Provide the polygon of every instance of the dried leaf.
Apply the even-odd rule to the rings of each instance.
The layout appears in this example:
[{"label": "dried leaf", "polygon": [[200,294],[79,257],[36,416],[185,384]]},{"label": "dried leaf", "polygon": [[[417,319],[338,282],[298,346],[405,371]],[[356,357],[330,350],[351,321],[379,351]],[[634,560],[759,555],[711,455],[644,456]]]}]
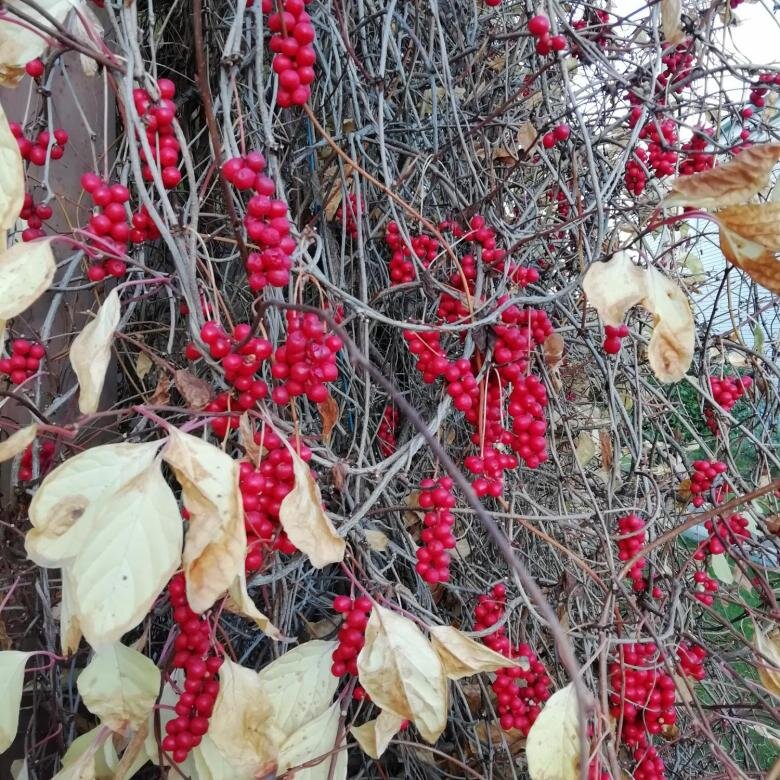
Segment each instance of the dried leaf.
[{"label": "dried leaf", "polygon": [[174,381],[177,389],[190,409],[202,410],[211,400],[213,396],[213,392],[211,386],[204,380],[195,376],[188,369],[180,369],[174,372]]},{"label": "dried leaf", "polygon": [[583,468],[595,457],[597,450],[592,433],[588,431],[582,431],[578,436],[576,441],[574,454],[577,461]]},{"label": "dried leaf", "polygon": [[135,371],[138,378],[142,380],[146,377],[151,370],[154,364],[146,352],[140,351],[137,356],[135,364]]},{"label": "dried leaf", "polygon": [[372,529],[365,529],[364,534],[368,545],[370,549],[376,552],[383,552],[387,549],[389,542],[387,535],[380,531]]},{"label": "dried leaf", "polygon": [[16,244],[0,255],[0,320],[4,321],[13,318],[28,308],[50,287],[56,268],[51,246],[52,239],[45,239]]},{"label": "dried leaf", "polygon": [[755,649],[769,660],[761,658],[756,659],[757,670],[763,686],[776,697],[780,697],[780,629],[775,628],[772,632],[765,634],[756,626],[755,633]]},{"label": "dried leaf", "polygon": [[623,322],[626,312],[643,299],[647,292],[647,271],[633,263],[627,252],[618,252],[607,262],[590,264],[583,278],[582,286],[587,298],[588,304],[596,308],[602,320],[608,325],[617,326]]},{"label": "dried leaf", "polygon": [[351,726],[350,731],[364,752],[373,759],[378,759],[383,754],[393,737],[400,729],[404,719],[391,712],[382,710],[376,718],[365,723],[360,726]]},{"label": "dried leaf", "polygon": [[87,708],[100,719],[102,724],[122,734],[128,727],[136,729],[145,723],[154,706],[160,687],[160,672],[151,659],[117,641],[111,645],[98,648],[90,662],[77,679],[77,688]]},{"label": "dried leaf", "polygon": [[83,328],[73,341],[70,350],[69,358],[80,387],[79,402],[79,409],[82,414],[90,414],[97,411],[107,372],[111,359],[111,353],[115,332],[120,320],[121,308],[117,290],[113,289],[100,307],[95,318]]},{"label": "dried leaf", "polygon": [[170,392],[171,380],[166,374],[160,374],[158,378],[157,386],[148,400],[149,406],[168,405],[170,401]]},{"label": "dried leaf", "polygon": [[270,619],[258,610],[247,590],[246,573],[241,571],[229,588],[223,607],[228,611],[250,619],[257,625],[259,629],[272,639],[278,640],[282,638],[281,632],[271,623]]},{"label": "dried leaf", "polygon": [[613,449],[611,436],[609,431],[603,430],[599,430],[599,441],[602,463],[605,469],[611,470],[613,463]]},{"label": "dried leaf", "polygon": [[11,459],[26,449],[34,441],[39,427],[34,423],[16,431],[0,443],[0,463]]},{"label": "dried leaf", "polygon": [[486,723],[482,722],[476,723],[475,732],[479,740],[484,744],[490,746],[496,746],[503,745],[505,741],[511,755],[518,755],[525,750],[526,744],[526,739],[521,731],[513,728],[507,731],[502,729],[498,720]]},{"label": "dried leaf", "polygon": [[[294,771],[295,780],[345,780],[347,775],[347,752],[342,740],[341,749],[334,755],[328,755],[338,748],[337,742],[339,729],[340,706],[337,702],[289,736],[279,749],[277,775],[281,774],[292,768],[324,756],[320,762]],[[329,770],[334,763],[334,772]]]},{"label": "dried leaf", "polygon": [[769,176],[776,162],[780,157],[780,143],[757,144],[742,151],[730,161],[704,171],[690,175],[677,177],[672,183],[670,193],[666,200],[667,205],[686,205],[705,209],[712,208],[722,208],[745,203],[768,183]]},{"label": "dried leaf", "polygon": [[685,37],[680,23],[681,19],[681,0],[661,0],[662,31],[664,40],[669,44],[675,45],[681,42]]},{"label": "dried leaf", "polygon": [[573,683],[571,683],[550,697],[528,733],[526,748],[529,777],[533,780],[579,780],[579,726],[577,698]]},{"label": "dried leaf", "polygon": [[406,719],[412,720],[425,740],[434,744],[446,726],[447,712],[447,688],[444,667],[435,650],[412,621],[378,605],[374,605],[367,625],[365,644],[358,657],[359,680],[375,705]]},{"label": "dried leaf", "polygon": [[325,444],[329,444],[331,440],[332,432],[339,419],[340,411],[338,404],[330,394],[325,402],[318,404],[318,409],[322,418],[322,437]]},{"label": "dried leaf", "polygon": [[62,582],[61,591],[61,601],[59,605],[60,641],[63,655],[68,656],[74,653],[78,650],[82,638],[82,634],[73,594],[73,585],[70,581],[70,575],[68,567],[64,567],[61,571]]},{"label": "dried leaf", "polygon": [[239,486],[238,463],[216,447],[203,440],[172,428],[169,432],[169,441],[163,452],[163,457],[172,468],[182,488],[183,502],[190,514],[182,559],[187,586],[188,600],[192,609],[200,613],[211,607],[215,601],[225,593],[243,570],[247,544]]},{"label": "dried leaf", "polygon": [[262,450],[259,444],[256,443],[254,437],[254,428],[247,412],[243,412],[239,420],[238,436],[240,444],[246,455],[255,467],[259,466],[262,456]]},{"label": "dried leaf", "polygon": [[451,626],[435,626],[430,628],[431,644],[441,660],[446,676],[451,680],[456,680],[473,675],[480,672],[491,672],[499,669],[518,665],[514,662],[467,636],[457,629]]},{"label": "dried leaf", "polygon": [[0,182],[0,231],[8,230],[13,227],[23,206],[25,187],[25,178],[23,164],[17,141],[10,129],[8,121],[2,106],[0,106],[0,169],[4,173]]},{"label": "dried leaf", "polygon": [[272,710],[274,723],[287,738],[329,708],[339,681],[330,673],[331,655],[338,643],[315,640],[305,643],[287,652],[261,670],[258,676],[261,694]]},{"label": "dried leaf", "polygon": [[553,331],[545,340],[542,347],[544,360],[550,369],[554,369],[562,360],[564,349],[564,338],[558,333]]},{"label": "dried leaf", "polygon": [[0,714],[0,753],[7,750],[17,735],[18,720],[23,688],[25,665],[32,653],[10,650],[0,652]]},{"label": "dried leaf", "polygon": [[344,556],[346,545],[322,509],[322,501],[319,488],[312,476],[309,468],[289,444],[284,441],[292,458],[295,480],[293,488],[282,501],[279,511],[280,524],[293,544],[309,557],[311,563],[314,568],[322,568],[328,564],[340,562]]}]

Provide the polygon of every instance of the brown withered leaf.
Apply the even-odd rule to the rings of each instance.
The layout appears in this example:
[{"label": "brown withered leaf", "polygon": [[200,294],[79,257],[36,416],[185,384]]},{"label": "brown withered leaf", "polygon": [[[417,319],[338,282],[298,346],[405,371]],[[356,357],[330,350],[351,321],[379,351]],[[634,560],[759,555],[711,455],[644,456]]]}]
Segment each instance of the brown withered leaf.
[{"label": "brown withered leaf", "polygon": [[561,362],[564,350],[564,338],[558,333],[553,331],[545,340],[543,344],[543,355],[545,362],[551,369],[554,368]]},{"label": "brown withered leaf", "polygon": [[521,731],[513,728],[505,732],[497,721],[487,723],[481,722],[476,725],[474,730],[480,742],[486,745],[498,746],[502,745],[505,739],[511,755],[518,755],[525,749],[526,739]]},{"label": "brown withered leaf", "polygon": [[613,449],[611,437],[609,432],[605,430],[599,430],[599,441],[601,453],[602,464],[607,471],[611,470],[613,463]]},{"label": "brown withered leaf", "polygon": [[776,162],[780,157],[780,143],[768,143],[756,145],[745,150],[731,160],[706,171],[687,176],[680,176],[672,182],[671,190],[666,199],[667,205],[684,205],[707,209],[723,208],[745,203],[766,185],[770,174]]},{"label": "brown withered leaf", "polygon": [[170,388],[172,383],[170,377],[165,374],[160,374],[155,390],[149,398],[148,403],[153,406],[161,406],[168,405],[170,401]]},{"label": "brown withered leaf", "polygon": [[244,412],[239,419],[239,427],[238,431],[240,444],[248,458],[256,467],[259,465],[262,455],[261,447],[255,442],[254,435],[254,428],[249,417],[247,412]]},{"label": "brown withered leaf", "polygon": [[340,411],[337,401],[331,396],[329,396],[325,402],[318,404],[318,409],[322,418],[322,437],[325,444],[329,444],[331,439],[333,429],[338,421],[340,416]]},{"label": "brown withered leaf", "polygon": [[679,44],[684,38],[684,34],[680,24],[681,18],[681,0],[661,0],[662,28],[663,36],[666,42],[670,44]]},{"label": "brown withered leaf", "polygon": [[196,410],[202,409],[211,401],[212,395],[212,390],[210,386],[206,381],[195,376],[189,371],[185,369],[178,369],[174,375],[175,386],[189,407]]}]

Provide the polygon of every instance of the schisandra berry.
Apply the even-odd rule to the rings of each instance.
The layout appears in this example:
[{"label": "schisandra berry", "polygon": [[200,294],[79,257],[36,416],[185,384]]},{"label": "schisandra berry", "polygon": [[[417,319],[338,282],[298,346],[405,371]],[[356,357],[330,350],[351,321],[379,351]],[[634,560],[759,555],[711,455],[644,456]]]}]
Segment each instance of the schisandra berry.
[{"label": "schisandra berry", "polygon": [[34,140],[26,137],[20,124],[15,122],[10,122],[9,127],[16,140],[22,158],[35,165],[41,166],[45,165],[47,159],[58,160],[62,158],[68,139],[68,134],[64,129],[60,128],[55,129],[53,135],[47,130],[41,130]]},{"label": "schisandra berry", "polygon": [[133,89],[133,99],[135,107],[146,129],[145,133],[151,151],[152,159],[147,159],[143,148],[139,143],[139,154],[143,162],[142,175],[145,181],[154,181],[154,175],[151,165],[156,164],[160,171],[160,177],[165,188],[172,189],[181,181],[182,175],[178,168],[180,149],[179,143],[175,135],[173,126],[177,113],[177,107],[173,99],[177,90],[173,82],[167,79],[161,79],[158,83],[159,100],[155,100],[147,90],[140,88]]},{"label": "schisandra berry", "polygon": [[686,642],[681,642],[677,650],[678,663],[683,674],[697,681],[705,680],[706,674],[704,667],[704,662],[708,654],[704,648],[697,644],[693,644]]},{"label": "schisandra berry", "polygon": [[417,572],[425,582],[431,585],[449,581],[450,554],[446,551],[455,548],[456,540],[452,533],[455,518],[450,510],[456,505],[456,499],[452,492],[453,482],[450,477],[442,477],[436,480],[426,479],[420,483],[419,506],[426,510],[423,519],[423,529],[420,536],[422,546],[416,550],[417,562],[415,568]]},{"label": "schisandra berry", "polygon": [[605,353],[613,355],[620,352],[622,339],[626,338],[629,334],[628,325],[622,324],[618,326],[604,325],[605,338],[603,346]]},{"label": "schisandra berry", "polygon": [[[737,376],[726,376],[722,377],[710,376],[709,381],[711,393],[718,406],[726,412],[730,412],[734,405],[749,389],[752,385],[752,378],[748,376],[741,377]],[[717,436],[719,432],[718,424],[715,414],[717,410],[708,405],[704,411],[706,423],[711,432]]]},{"label": "schisandra berry", "polygon": [[0,373],[8,376],[11,383],[16,385],[21,384],[38,372],[41,360],[45,357],[45,349],[41,344],[25,339],[16,339],[11,342],[10,357],[0,359]]},{"label": "schisandra berry", "polygon": [[277,104],[283,109],[295,105],[305,105],[311,93],[311,85],[315,77],[314,67],[316,56],[313,44],[315,37],[315,30],[307,13],[304,9],[305,4],[304,0],[282,0],[282,12],[275,11],[275,4],[273,0],[262,0],[262,12],[270,14],[268,18],[268,28],[272,34],[268,47],[275,53],[272,63],[272,69],[277,74],[279,87],[277,95]]},{"label": "schisandra berry", "polygon": [[[635,514],[630,514],[618,519],[618,531],[620,535],[617,540],[619,560],[624,562],[630,560],[643,549],[646,542],[645,521]],[[646,558],[640,558],[632,567],[629,572],[629,576],[633,584],[633,590],[638,593],[644,592],[648,585],[643,573],[646,562]]]},{"label": "schisandra berry", "polygon": [[385,236],[385,241],[391,252],[389,267],[390,278],[393,283],[398,284],[415,281],[416,277],[415,265],[411,258],[413,254],[425,269],[439,253],[440,247],[436,240],[424,234],[410,236],[411,249],[406,243],[397,224],[391,221],[387,226]]},{"label": "schisandra berry", "polygon": [[396,432],[398,424],[398,412],[392,404],[388,404],[385,408],[377,433],[377,439],[380,451],[384,457],[388,457],[394,453],[396,449]]},{"label": "schisandra berry", "polygon": [[690,491],[693,497],[692,502],[693,506],[697,508],[701,507],[705,502],[705,495],[712,487],[715,480],[727,471],[727,467],[725,463],[715,460],[710,461],[702,460],[693,461],[693,470],[691,474],[690,485]]},{"label": "schisandra berry", "polygon": [[719,587],[717,581],[712,578],[703,570],[695,571],[693,576],[694,582],[694,596],[698,601],[706,606],[711,606],[714,602],[714,594],[717,593]]},{"label": "schisandra berry", "polygon": [[[335,220],[340,224],[344,224],[344,229],[353,241],[357,239],[358,235],[357,219],[358,211],[358,202],[356,194],[350,193],[338,208],[335,214]],[[359,211],[364,215],[366,207],[365,203],[361,198]],[[346,209],[344,204],[346,200]]]},{"label": "schisandra berry", "polygon": [[[342,677],[348,674],[358,675],[357,657],[365,642],[365,632],[372,606],[372,600],[364,595],[354,599],[344,595],[335,597],[333,604],[333,609],[343,615],[343,622],[338,634],[338,645],[332,653],[332,661],[331,672],[334,677]],[[366,698],[363,691],[358,698]]]},{"label": "schisandra berry", "polygon": [[[39,476],[44,476],[51,468],[56,447],[54,441],[46,439],[42,441],[39,448],[39,456],[38,460],[39,472]],[[31,444],[23,451],[20,461],[18,475],[19,481],[30,481],[33,477],[33,445]]]}]

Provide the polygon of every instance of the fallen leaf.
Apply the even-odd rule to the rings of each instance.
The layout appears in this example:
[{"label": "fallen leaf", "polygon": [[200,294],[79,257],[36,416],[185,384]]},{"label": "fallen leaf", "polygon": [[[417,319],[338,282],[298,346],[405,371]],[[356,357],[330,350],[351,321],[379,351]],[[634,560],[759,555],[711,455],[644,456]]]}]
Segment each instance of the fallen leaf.
[{"label": "fallen leaf", "polygon": [[23,688],[25,665],[32,653],[10,650],[0,652],[0,689],[2,705],[0,705],[0,754],[8,749],[16,736]]},{"label": "fallen leaf", "polygon": [[258,610],[247,590],[246,573],[241,571],[229,588],[224,606],[227,611],[243,616],[251,620],[271,639],[278,640],[282,638],[281,632],[273,625],[268,617]]},{"label": "fallen leaf", "polygon": [[616,326],[623,322],[626,312],[643,299],[647,292],[647,271],[633,263],[628,252],[617,252],[608,262],[596,262],[589,266],[582,280],[582,286],[587,298],[588,304],[596,308],[601,318],[607,325]]},{"label": "fallen leaf", "polygon": [[742,151],[730,161],[698,173],[679,177],[672,182],[670,193],[666,200],[666,205],[686,205],[704,209],[713,208],[722,208],[746,203],[768,183],[769,176],[776,162],[780,157],[780,143],[756,144]]},{"label": "fallen leaf", "polygon": [[482,672],[491,672],[505,667],[518,666],[515,662],[503,656],[471,638],[452,626],[435,626],[430,628],[431,644],[441,660],[445,674],[451,680],[458,680]]},{"label": "fallen leaf", "polygon": [[412,621],[385,608],[374,604],[366,630],[364,646],[358,656],[359,681],[376,706],[414,722],[422,737],[430,743],[434,743],[445,728],[447,717],[447,687],[443,664],[436,652],[417,626]]},{"label": "fallen leaf", "polygon": [[337,423],[340,415],[340,410],[338,404],[330,394],[325,402],[318,404],[318,409],[322,418],[322,437],[325,444],[329,444],[331,439],[333,429]]},{"label": "fallen leaf", "polygon": [[319,487],[311,475],[310,469],[287,442],[283,440],[291,456],[295,479],[294,486],[283,500],[279,510],[279,517],[282,528],[295,546],[308,556],[313,568],[322,568],[328,564],[340,562],[344,556],[346,545],[322,509],[322,501]]},{"label": "fallen leaf", "polygon": [[163,457],[172,468],[181,486],[184,504],[190,514],[182,559],[187,587],[188,600],[192,609],[200,613],[211,607],[228,589],[243,570],[247,543],[240,492],[238,463],[216,447],[201,439],[171,427],[168,443],[163,451]]},{"label": "fallen leaf", "polygon": [[97,411],[111,357],[114,335],[120,319],[121,308],[117,291],[115,287],[108,295],[93,320],[86,325],[73,341],[70,349],[69,358],[80,387],[79,400],[79,409],[82,414],[90,414]]},{"label": "fallen leaf", "polygon": [[603,430],[599,430],[599,443],[603,467],[607,470],[611,470],[613,463],[613,450],[610,432]]},{"label": "fallen leaf", "polygon": [[681,42],[685,36],[680,23],[681,19],[681,0],[661,0],[661,7],[662,29],[663,37],[666,43],[675,45]]},{"label": "fallen leaf", "polygon": [[417,491],[413,491],[407,495],[404,502],[409,509],[403,512],[403,516],[404,524],[406,528],[416,525],[422,522],[423,518],[423,513],[420,509],[419,499],[421,491]]},{"label": "fallen leaf", "polygon": [[11,131],[4,109],[0,105],[0,169],[4,172],[0,183],[0,231],[6,231],[13,227],[23,206],[25,187],[25,179],[23,162],[16,138]]},{"label": "fallen leaf", "polygon": [[190,409],[202,410],[211,400],[213,396],[213,392],[211,386],[204,380],[194,375],[189,371],[185,369],[180,369],[174,372],[174,381],[177,389]]},{"label": "fallen leaf", "polygon": [[360,726],[352,726],[349,730],[364,752],[373,759],[378,759],[384,752],[392,739],[399,731],[404,719],[391,712],[381,710],[377,718],[368,721]]},{"label": "fallen leaf", "polygon": [[43,239],[16,244],[0,255],[0,320],[6,321],[20,314],[36,301],[51,285],[56,268],[55,262],[51,247],[52,239]]},{"label": "fallen leaf", "polygon": [[579,780],[579,727],[577,698],[573,683],[557,691],[550,697],[528,733],[526,748],[529,777],[533,780]]},{"label": "fallen leaf", "polygon": [[[279,749],[277,774],[281,774],[292,768],[312,761],[322,756],[324,757],[320,762],[294,771],[295,780],[344,780],[347,776],[347,756],[346,745],[337,745],[340,716],[340,704],[336,702],[318,716],[302,726],[286,739]],[[332,763],[335,771],[330,772]]]},{"label": "fallen leaf", "polygon": [[151,659],[119,642],[98,648],[90,662],[77,678],[77,687],[86,707],[113,731],[123,733],[129,728],[136,729],[146,722],[154,706],[160,687],[160,672]]},{"label": "fallen leaf", "polygon": [[16,431],[0,443],[0,463],[14,458],[18,454],[24,451],[34,440],[37,434],[38,427],[37,424],[31,424]]},{"label": "fallen leaf", "polygon": [[331,617],[327,617],[317,621],[308,621],[305,617],[301,616],[301,620],[304,625],[305,636],[310,639],[322,639],[329,636],[332,636],[342,623],[343,619],[341,615],[335,614]]},{"label": "fallen leaf", "polygon": [[373,529],[365,529],[364,534],[368,545],[370,549],[376,552],[382,552],[387,549],[389,542],[389,538],[383,532]]},{"label": "fallen leaf", "polygon": [[172,383],[170,378],[165,374],[160,373],[158,377],[156,388],[148,400],[148,405],[153,406],[168,405],[170,401],[170,388]]},{"label": "fallen leaf", "polygon": [[769,660],[761,658],[756,659],[757,670],[763,686],[776,697],[780,697],[780,629],[776,629],[765,635],[756,625],[755,630],[755,649]]},{"label": "fallen leaf", "polygon": [[542,345],[543,357],[547,365],[550,369],[554,369],[562,360],[564,349],[564,339],[558,332],[552,332],[545,340]]}]

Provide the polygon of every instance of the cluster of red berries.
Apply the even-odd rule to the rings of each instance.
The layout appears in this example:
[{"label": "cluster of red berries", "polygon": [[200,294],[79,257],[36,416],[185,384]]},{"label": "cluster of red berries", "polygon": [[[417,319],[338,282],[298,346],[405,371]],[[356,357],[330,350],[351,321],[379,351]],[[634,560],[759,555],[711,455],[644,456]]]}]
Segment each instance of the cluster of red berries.
[{"label": "cluster of red berries", "polygon": [[659,122],[650,120],[640,131],[639,138],[648,141],[648,164],[658,178],[662,178],[674,174],[679,154],[674,149],[678,142],[677,123],[670,118]]},{"label": "cluster of red berries", "polygon": [[[335,219],[339,222],[344,224],[344,229],[353,241],[357,239],[358,235],[358,227],[357,223],[358,215],[358,200],[356,194],[350,193],[342,202],[339,206],[335,214]],[[360,200],[360,212],[365,214],[365,203],[363,199]]]},{"label": "cluster of red berries", "polygon": [[515,381],[510,395],[507,410],[512,417],[512,436],[506,437],[506,442],[531,469],[535,469],[548,458],[545,435],[547,425],[544,412],[548,402],[546,390],[541,380],[535,374],[530,374]]},{"label": "cluster of red berries", "polygon": [[[618,657],[610,663],[608,670],[611,691],[609,695],[610,713],[615,719],[622,721],[622,739],[633,749],[649,747],[649,736],[659,734],[663,727],[675,724],[677,716],[675,708],[676,690],[674,678],[663,669],[663,658],[655,644],[651,642],[625,644]],[[664,773],[662,764],[659,772]]]},{"label": "cluster of red berries", "polygon": [[344,344],[337,335],[327,331],[319,317],[313,313],[300,313],[289,309],[286,313],[287,329],[287,338],[284,344],[276,349],[271,372],[274,378],[283,382],[272,390],[271,398],[274,402],[281,405],[287,404],[291,398],[304,395],[313,403],[322,403],[330,396],[326,383],[335,381],[339,374],[336,359],[337,354]]},{"label": "cluster of red berries", "polygon": [[751,104],[760,109],[766,107],[766,101],[765,97],[772,86],[780,86],[780,73],[776,74],[770,73],[764,73],[759,75],[758,82],[751,87],[751,91],[749,96],[749,100]]},{"label": "cluster of red berries", "polygon": [[388,404],[385,408],[383,414],[377,433],[377,438],[380,451],[384,457],[388,457],[396,451],[396,433],[399,419],[398,412],[392,404]]},{"label": "cluster of red berries", "polygon": [[536,52],[541,56],[546,56],[553,52],[563,52],[567,47],[567,42],[565,36],[560,34],[551,36],[549,33],[550,29],[550,22],[547,16],[540,14],[530,18],[527,25],[528,32],[534,37]]},{"label": "cluster of red berries", "polygon": [[[635,514],[629,514],[618,519],[618,532],[620,536],[617,540],[618,554],[619,560],[624,562],[630,560],[643,549],[646,541],[645,521]],[[634,592],[641,593],[647,590],[647,583],[643,572],[646,562],[646,558],[639,558],[629,571],[629,577],[632,581]]]},{"label": "cluster of red berries", "polygon": [[[266,451],[257,468],[247,461],[241,461],[239,485],[242,497],[248,551],[245,563],[247,572],[257,571],[263,564],[265,550],[273,549],[289,556],[298,551],[281,528],[279,514],[281,503],[293,488],[295,480],[292,456],[282,440],[274,431],[267,427],[254,436],[255,442]],[[304,462],[309,462],[311,455],[310,449],[301,443],[298,454]]]},{"label": "cluster of red berries", "polygon": [[272,65],[274,72],[278,75],[279,87],[277,95],[277,103],[282,109],[294,105],[303,106],[307,101],[311,92],[311,85],[315,78],[314,65],[316,61],[316,54],[312,44],[315,38],[315,30],[305,9],[306,0],[282,0],[282,12],[272,13],[275,4],[273,0],[262,0],[262,12],[269,14],[268,27],[272,34],[268,47],[275,53]]},{"label": "cluster of red berries", "polygon": [[10,122],[9,126],[17,142],[21,157],[34,165],[44,166],[48,155],[53,160],[58,160],[62,158],[69,137],[67,132],[61,128],[57,128],[51,133],[47,130],[41,130],[34,141],[26,137],[20,124],[15,122]]},{"label": "cluster of red berries", "polygon": [[172,667],[184,669],[185,675],[183,690],[175,707],[176,716],[165,725],[166,734],[162,742],[162,748],[172,756],[174,762],[181,763],[186,759],[189,752],[200,743],[202,738],[208,731],[209,721],[219,689],[219,681],[215,677],[222,664],[222,659],[213,653],[210,628],[207,620],[193,611],[187,601],[184,574],[176,574],[168,585],[168,592],[173,611],[174,620],[181,630],[174,642],[175,653],[172,662]]},{"label": "cluster of red berries", "polygon": [[31,241],[44,236],[44,231],[42,230],[43,222],[51,218],[53,214],[53,210],[48,204],[42,203],[36,205],[30,193],[25,193],[22,207],[20,211],[19,217],[27,222],[27,228],[22,231],[21,238],[23,242]]},{"label": "cluster of red berries", "polygon": [[718,592],[719,587],[717,581],[712,578],[703,570],[695,571],[693,577],[695,585],[694,590],[694,596],[698,601],[706,606],[712,606],[714,599],[714,594]]},{"label": "cluster of red berries", "polygon": [[667,68],[657,76],[656,94],[662,97],[669,89],[679,94],[683,89],[687,80],[691,73],[694,57],[692,50],[692,39],[686,39],[667,52],[662,57],[662,62]]},{"label": "cluster of red berries", "polygon": [[633,755],[636,764],[633,771],[633,776],[634,780],[664,780],[665,776],[665,766],[663,761],[656,748],[652,746],[636,748]]},{"label": "cluster of red berries", "polygon": [[427,268],[431,261],[436,257],[440,250],[438,242],[434,239],[424,234],[410,236],[411,247],[406,244],[396,222],[392,221],[386,226],[385,241],[391,252],[391,258],[389,264],[389,273],[391,281],[396,284],[411,282],[416,279],[416,272],[414,263],[411,259],[413,253],[422,266]]},{"label": "cluster of red berries", "polygon": [[622,344],[622,339],[626,338],[629,334],[629,330],[627,325],[624,323],[618,326],[604,325],[605,338],[602,346],[605,353],[613,355],[620,352]]},{"label": "cluster of red berries", "polygon": [[708,532],[708,538],[697,550],[694,557],[698,560],[703,560],[706,554],[718,555],[724,553],[728,546],[739,543],[743,539],[750,538],[749,520],[740,514],[733,514],[724,519],[720,517],[706,520],[704,524],[705,528]]},{"label": "cluster of red berries", "polygon": [[119,183],[110,184],[104,181],[95,173],[87,172],[81,176],[81,186],[91,197],[97,209],[90,218],[88,225],[89,232],[96,237],[94,245],[106,258],[95,262],[89,267],[87,274],[89,279],[94,282],[102,281],[108,275],[118,278],[123,277],[127,271],[126,263],[120,257],[126,254],[127,245],[131,238],[132,225],[128,223],[127,203],[130,199],[130,191],[126,186]]},{"label": "cluster of red berries", "polygon": [[704,668],[704,663],[708,654],[706,650],[700,645],[683,641],[677,648],[677,654],[679,666],[683,674],[697,681],[702,681],[706,676],[706,672]]},{"label": "cluster of red berries", "polygon": [[630,193],[637,197],[643,193],[647,182],[647,171],[645,163],[647,162],[647,151],[642,147],[636,147],[633,152],[631,159],[627,162],[625,174],[624,178],[626,187]]},{"label": "cluster of red berries", "polygon": [[447,551],[455,547],[456,541],[452,533],[455,518],[450,510],[456,505],[456,499],[452,492],[453,482],[448,476],[437,479],[424,479],[420,484],[419,506],[425,510],[423,521],[424,527],[420,536],[422,544],[416,551],[417,562],[415,567],[417,572],[426,583],[431,584],[447,582],[450,576],[450,556]]},{"label": "cluster of red berries", "polygon": [[41,360],[45,357],[45,349],[41,344],[24,339],[16,339],[11,342],[10,356],[0,359],[0,374],[8,375],[10,382],[16,385],[21,384],[34,375],[39,369]]},{"label": "cluster of red berries", "polygon": [[250,289],[256,293],[268,285],[275,287],[284,287],[289,281],[292,264],[291,256],[295,250],[296,244],[291,232],[287,202],[274,198],[276,186],[273,180],[264,174],[266,160],[260,151],[251,151],[244,156],[228,159],[221,170],[225,179],[241,191],[253,189],[254,193],[247,203],[244,223],[248,238],[260,247],[261,252],[253,252],[248,255],[245,265]]},{"label": "cluster of red berries", "polygon": [[542,143],[545,149],[552,149],[556,144],[563,143],[570,137],[571,130],[569,125],[565,123],[560,123],[554,127],[552,131],[546,132],[542,138]]},{"label": "cluster of red berries", "polygon": [[[134,105],[146,128],[146,135],[151,151],[153,160],[160,166],[160,176],[165,189],[172,189],[178,185],[182,177],[178,167],[180,148],[179,143],[174,134],[173,123],[176,117],[177,109],[173,99],[176,93],[176,86],[171,80],[162,78],[156,83],[160,96],[159,101],[154,101],[148,91],[142,88],[134,88],[133,93]],[[139,146],[139,154],[143,162],[142,175],[145,181],[153,181],[152,169],[143,149]]]},{"label": "cluster of red berries", "polygon": [[709,128],[696,128],[690,140],[682,145],[681,152],[682,160],[679,167],[680,175],[691,175],[714,167],[715,161],[714,152],[706,152],[707,147],[712,144],[713,130]]},{"label": "cluster of red berries", "polygon": [[705,502],[704,494],[710,489],[718,476],[724,474],[727,470],[727,465],[723,462],[715,460],[695,460],[692,465],[693,470],[691,474],[690,483],[690,491],[693,496],[692,501],[693,506],[697,508],[701,507]]},{"label": "cluster of red berries", "polygon": [[[54,441],[47,439],[40,442],[39,453],[39,476],[45,475],[51,467],[56,447]],[[31,443],[24,451],[21,456],[18,477],[20,481],[30,481],[33,477],[33,446]]]},{"label": "cluster of red berries", "polygon": [[[365,642],[365,631],[372,608],[372,602],[370,598],[363,596],[353,599],[345,595],[335,596],[333,603],[334,610],[344,616],[342,626],[338,633],[338,645],[332,653],[332,661],[331,672],[334,677],[342,677],[348,674],[358,675],[357,657]],[[363,694],[356,698],[365,698]]]},{"label": "cluster of red berries", "polygon": [[[710,376],[709,381],[711,393],[717,405],[726,412],[730,412],[734,405],[750,389],[753,379],[749,376],[726,376],[722,377]],[[714,435],[718,435],[718,425],[715,415],[715,409],[710,406],[706,406],[704,412],[707,426]]]},{"label": "cluster of red berries", "polygon": [[[489,595],[483,594],[479,596],[474,612],[474,631],[483,631],[496,625],[504,616],[506,604],[506,586],[502,583],[498,583],[492,587]],[[506,635],[506,626],[500,626],[493,632],[481,638],[482,643],[501,655],[508,656],[511,648],[509,639]]]},{"label": "cluster of red berries", "polygon": [[[610,41],[613,31],[610,22],[610,14],[606,11],[600,9],[588,8],[584,17],[571,23],[573,28],[581,36],[589,40],[601,49],[606,48]],[[573,45],[571,54],[578,58],[583,56],[583,50],[577,45]]]}]

